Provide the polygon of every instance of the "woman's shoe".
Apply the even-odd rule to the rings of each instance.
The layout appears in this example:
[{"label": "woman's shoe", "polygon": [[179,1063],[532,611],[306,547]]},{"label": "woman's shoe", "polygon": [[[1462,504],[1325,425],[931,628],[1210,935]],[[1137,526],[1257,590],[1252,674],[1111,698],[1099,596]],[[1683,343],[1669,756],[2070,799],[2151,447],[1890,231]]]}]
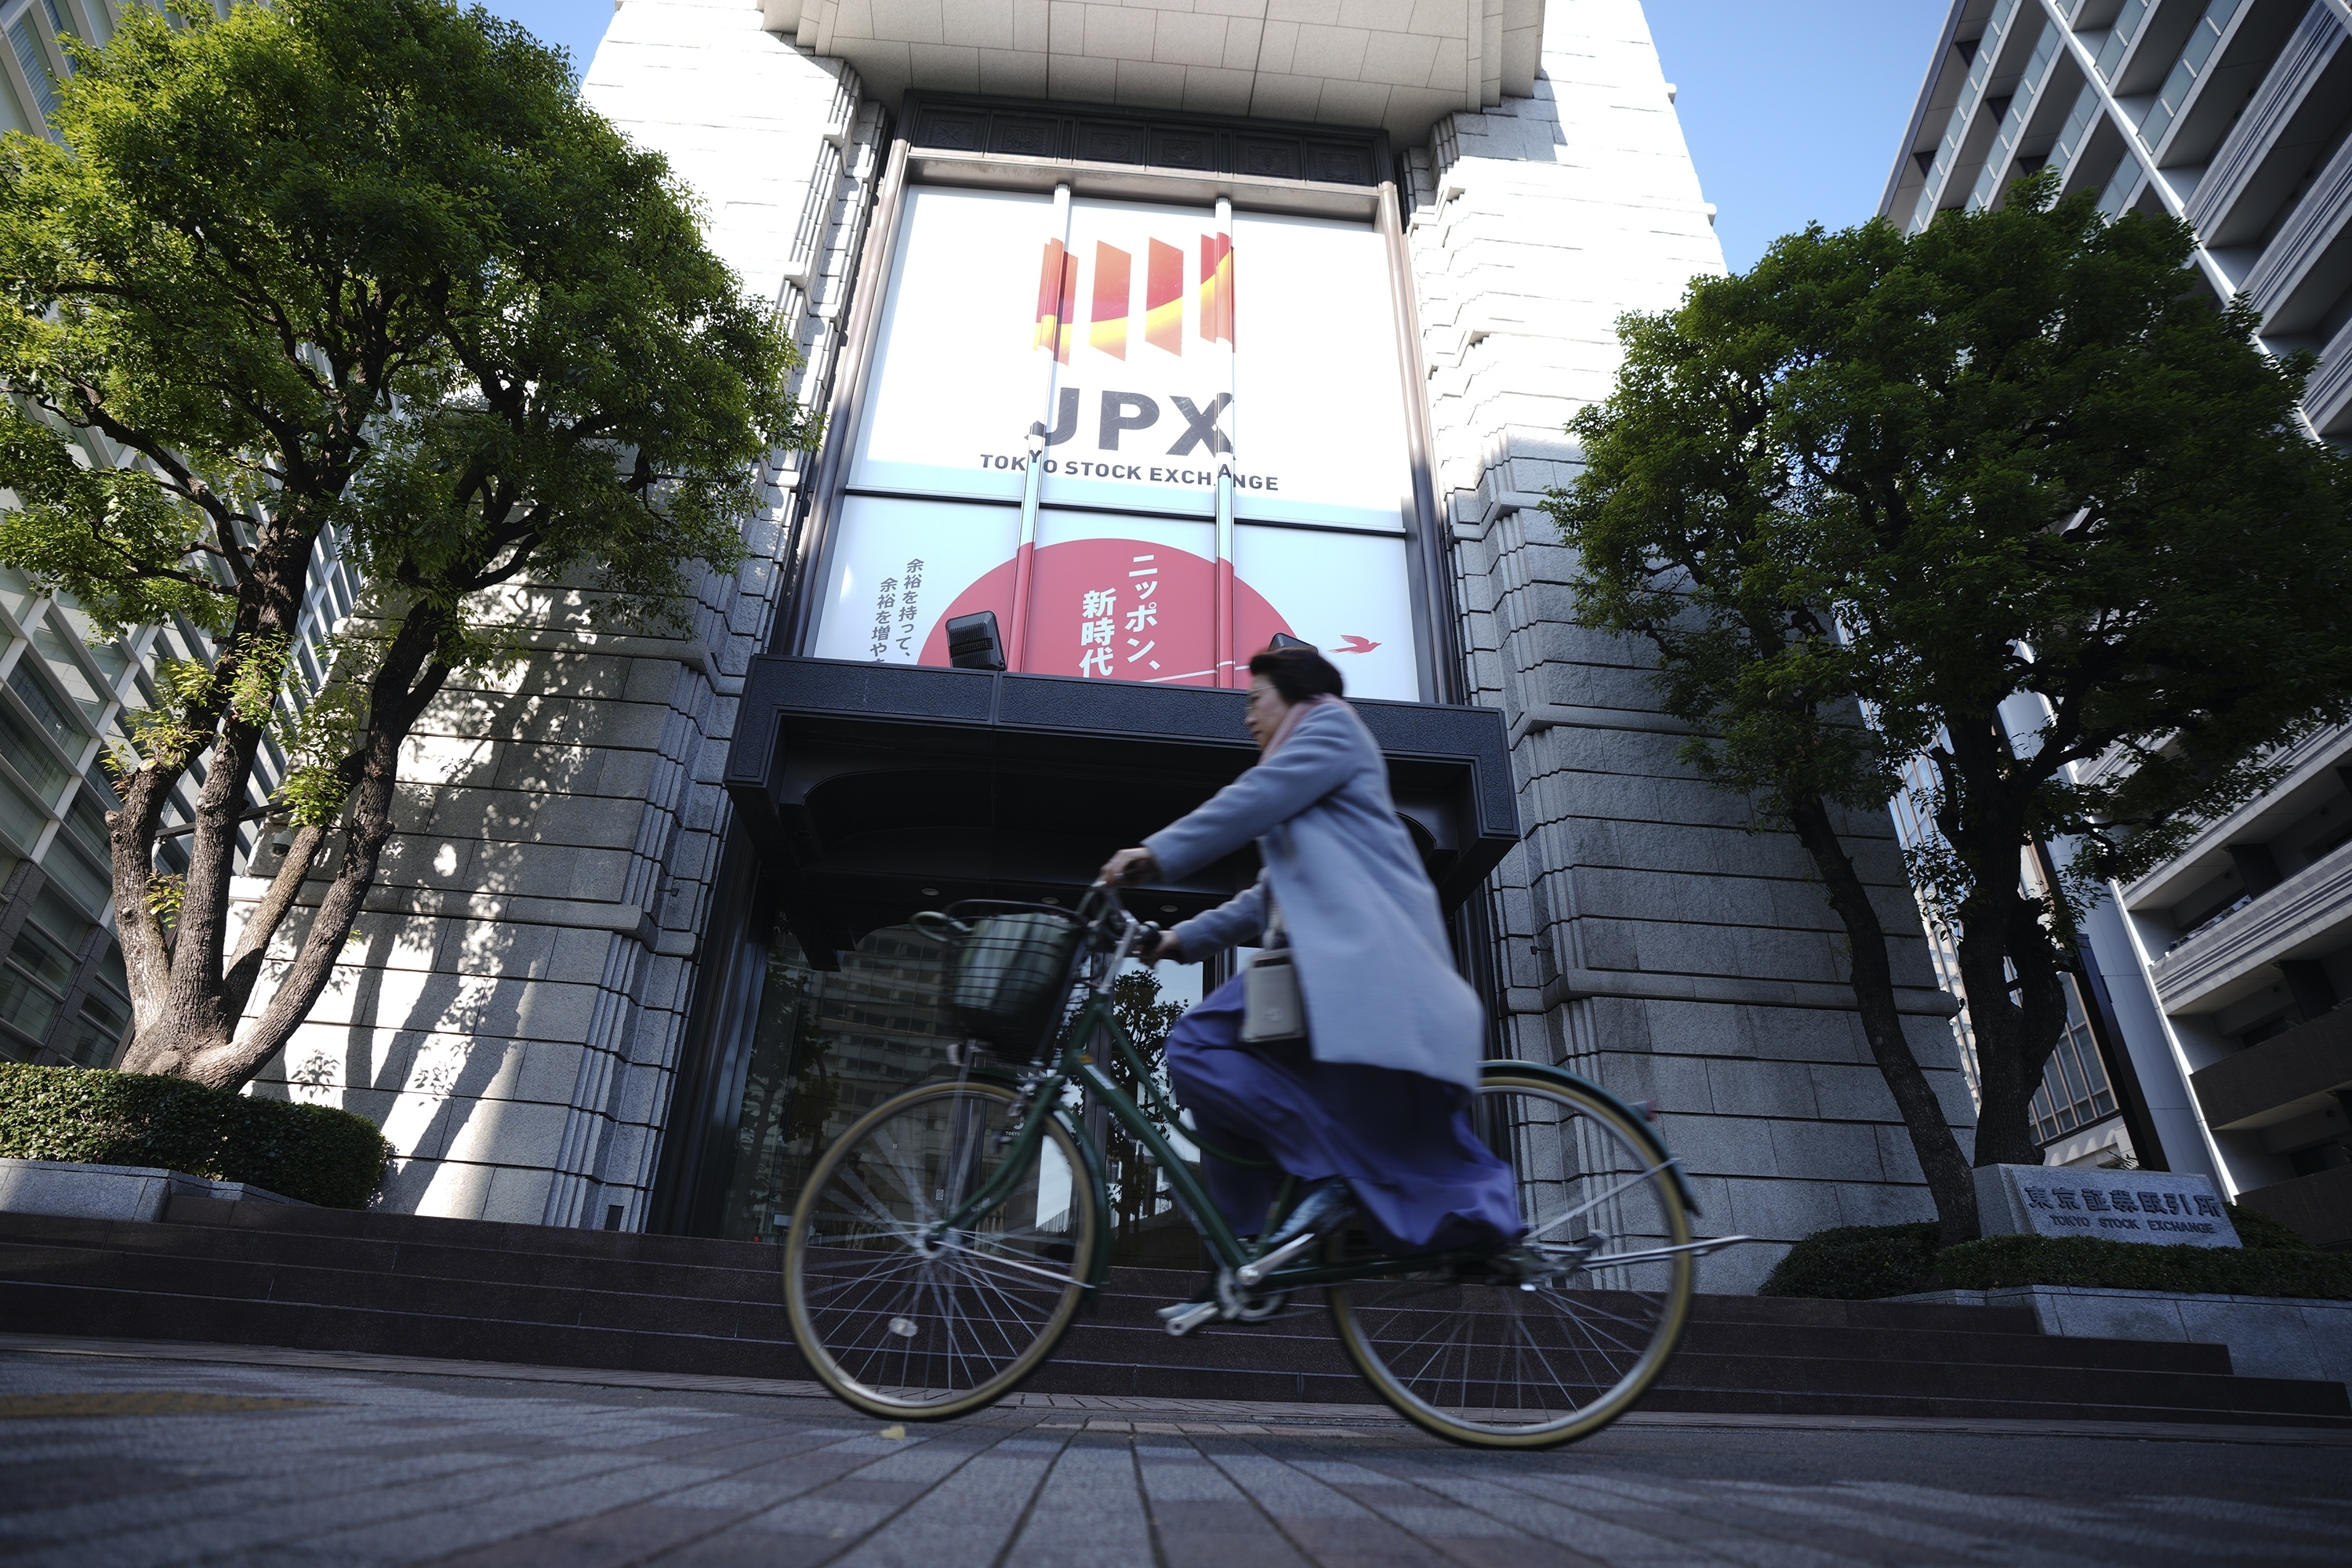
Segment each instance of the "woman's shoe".
[{"label": "woman's shoe", "polygon": [[1294,1255],[1306,1250],[1315,1238],[1325,1236],[1345,1223],[1356,1212],[1352,1196],[1343,1178],[1333,1176],[1311,1184],[1278,1226],[1265,1236],[1255,1259],[1236,1271],[1240,1285],[1254,1288]]},{"label": "woman's shoe", "polygon": [[1354,1213],[1355,1205],[1344,1177],[1333,1176],[1310,1184],[1277,1227],[1265,1237],[1259,1255],[1269,1254],[1299,1236],[1326,1234]]}]

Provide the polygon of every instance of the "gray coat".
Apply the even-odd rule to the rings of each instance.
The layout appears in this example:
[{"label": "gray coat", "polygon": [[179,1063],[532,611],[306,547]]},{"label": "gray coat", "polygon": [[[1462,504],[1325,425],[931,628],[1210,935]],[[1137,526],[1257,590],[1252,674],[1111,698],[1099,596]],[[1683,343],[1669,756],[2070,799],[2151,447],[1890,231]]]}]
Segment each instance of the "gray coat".
[{"label": "gray coat", "polygon": [[1164,876],[1177,879],[1255,839],[1265,868],[1257,884],[1223,905],[1176,926],[1174,933],[1188,961],[1247,940],[1263,931],[1267,887],[1279,905],[1299,976],[1314,1059],[1402,1069],[1475,1089],[1485,1037],[1483,1006],[1454,966],[1434,889],[1393,806],[1381,752],[1359,718],[1344,704],[1326,702],[1302,716],[1282,745],[1200,808],[1144,841]]}]

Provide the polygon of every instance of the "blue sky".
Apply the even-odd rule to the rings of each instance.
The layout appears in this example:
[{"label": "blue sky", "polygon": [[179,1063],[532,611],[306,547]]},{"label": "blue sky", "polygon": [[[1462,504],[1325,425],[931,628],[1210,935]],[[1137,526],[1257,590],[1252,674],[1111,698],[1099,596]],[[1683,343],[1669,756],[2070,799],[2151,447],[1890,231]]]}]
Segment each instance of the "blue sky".
[{"label": "blue sky", "polygon": [[584,71],[614,14],[613,0],[482,0],[488,11],[519,23],[547,43],[561,46],[571,52],[576,70]]},{"label": "blue sky", "polygon": [[[1706,196],[1718,206],[1717,229],[1732,268],[1750,267],[1772,238],[1817,219],[1832,228],[1859,223],[1874,213],[1948,7],[1945,0],[1645,0],[1665,76],[1678,88],[1677,108]],[[569,50],[583,70],[612,16],[611,0],[489,0],[489,8]]]},{"label": "blue sky", "polygon": [[1733,270],[1751,267],[1772,239],[1817,220],[1832,229],[1863,222],[1874,213],[1948,7],[1945,0],[1645,0],[1664,76],[1678,88],[1676,107],[1706,198],[1717,205],[1717,231]]}]

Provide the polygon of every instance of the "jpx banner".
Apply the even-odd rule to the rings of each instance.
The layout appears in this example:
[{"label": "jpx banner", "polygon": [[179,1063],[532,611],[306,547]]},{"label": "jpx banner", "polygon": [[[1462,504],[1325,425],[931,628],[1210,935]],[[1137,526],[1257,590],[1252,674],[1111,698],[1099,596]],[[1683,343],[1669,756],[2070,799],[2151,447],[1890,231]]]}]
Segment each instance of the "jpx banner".
[{"label": "jpx banner", "polygon": [[[1409,495],[1403,399],[1382,241],[1368,225],[1152,205],[920,188],[909,192],[866,395],[828,563],[818,655],[944,664],[943,620],[978,609],[996,610],[1014,667],[1042,673],[1193,684],[1235,683],[1218,654],[1242,662],[1277,631],[1304,637],[1334,655],[1359,695],[1419,696],[1404,537]],[[1234,528],[1215,528],[1220,470],[1232,473]],[[1024,532],[1021,507],[1032,463],[1038,467],[1035,512]]]}]

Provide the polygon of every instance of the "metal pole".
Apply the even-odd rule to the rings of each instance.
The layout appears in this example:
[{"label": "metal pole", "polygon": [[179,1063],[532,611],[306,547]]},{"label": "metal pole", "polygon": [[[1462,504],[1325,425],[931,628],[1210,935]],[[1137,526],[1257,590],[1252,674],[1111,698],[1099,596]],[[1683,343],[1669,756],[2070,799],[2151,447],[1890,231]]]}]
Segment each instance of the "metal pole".
[{"label": "metal pole", "polygon": [[[1037,523],[1047,439],[1055,417],[1061,349],[1071,329],[1066,314],[1071,290],[1066,285],[1072,268],[1068,258],[1072,192],[1067,183],[1055,185],[1053,230],[1041,276],[1041,304],[1050,288],[1055,304],[1050,316],[1041,315],[1035,353],[1043,356],[1042,416],[1032,425],[1026,439],[1026,461],[1005,658],[1008,668],[1025,669],[1026,631]],[[1049,275],[1057,264],[1061,274],[1057,279]]]},{"label": "metal pole", "polygon": [[[1227,416],[1232,433],[1227,450],[1218,456],[1215,514],[1213,610],[1214,631],[1213,687],[1239,686],[1235,645],[1235,617],[1233,543],[1238,436],[1237,346],[1232,284],[1238,273],[1237,258],[1218,288],[1218,308],[1221,322],[1229,328],[1226,345]],[[1214,205],[1218,236],[1227,257],[1231,257],[1232,201],[1221,195]]]}]

